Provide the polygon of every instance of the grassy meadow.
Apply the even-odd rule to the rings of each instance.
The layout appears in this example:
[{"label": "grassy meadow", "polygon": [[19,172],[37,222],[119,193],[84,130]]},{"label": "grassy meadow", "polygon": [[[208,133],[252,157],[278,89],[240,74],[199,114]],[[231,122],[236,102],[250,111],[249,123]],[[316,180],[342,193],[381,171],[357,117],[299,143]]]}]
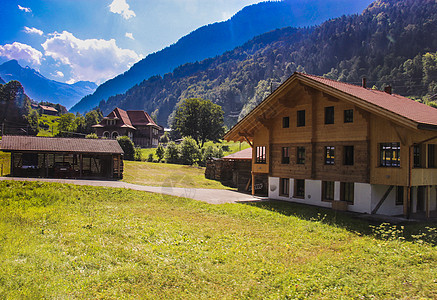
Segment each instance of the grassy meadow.
[{"label": "grassy meadow", "polygon": [[247,204],[211,205],[193,200],[127,190],[42,183],[2,181],[0,186],[0,295],[5,299],[70,298],[117,299],[121,298],[176,299],[309,299],[437,299],[437,251],[435,236],[417,233],[422,231],[435,232],[435,224],[416,224],[403,228],[390,226],[374,230],[364,221],[355,219],[349,215],[307,206],[273,201]]},{"label": "grassy meadow", "polygon": [[55,136],[59,132],[58,127],[60,117],[58,116],[53,116],[44,114],[39,117],[39,121],[49,126],[48,129],[40,128],[39,133],[38,131],[38,136],[49,137]]},{"label": "grassy meadow", "polygon": [[144,185],[155,186],[194,188],[228,189],[218,181],[205,179],[205,167],[200,167],[183,165],[160,163],[139,162],[133,161],[124,161],[124,166],[123,181],[130,183]]}]

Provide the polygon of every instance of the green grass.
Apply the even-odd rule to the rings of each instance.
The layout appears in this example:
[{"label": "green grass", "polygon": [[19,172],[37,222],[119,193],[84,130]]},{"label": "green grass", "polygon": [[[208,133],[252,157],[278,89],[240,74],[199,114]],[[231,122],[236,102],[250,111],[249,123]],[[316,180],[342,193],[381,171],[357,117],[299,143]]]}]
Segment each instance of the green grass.
[{"label": "green grass", "polygon": [[9,174],[10,174],[10,153],[7,153],[0,151],[0,176],[5,176]]},{"label": "green grass", "polygon": [[212,180],[206,179],[204,174],[205,172],[205,168],[182,165],[159,163],[124,161],[124,176],[123,181],[136,184],[154,186],[194,188],[228,189],[228,187],[223,186],[220,182]]},{"label": "green grass", "polygon": [[436,299],[437,248],[426,243],[420,244],[397,239],[379,239],[369,233],[369,225],[348,216],[306,206],[275,202],[248,205],[240,204],[210,205],[197,201],[123,189],[84,187],[58,184],[14,182],[0,182],[0,295],[7,299],[73,298],[102,299],[132,298],[161,299],[421,299]]},{"label": "green grass", "polygon": [[38,132],[38,136],[50,137],[54,136],[59,132],[58,128],[59,118],[58,116],[53,116],[44,114],[40,116],[39,121],[41,121],[45,124],[49,125],[49,129],[47,130],[40,128],[40,131]]}]

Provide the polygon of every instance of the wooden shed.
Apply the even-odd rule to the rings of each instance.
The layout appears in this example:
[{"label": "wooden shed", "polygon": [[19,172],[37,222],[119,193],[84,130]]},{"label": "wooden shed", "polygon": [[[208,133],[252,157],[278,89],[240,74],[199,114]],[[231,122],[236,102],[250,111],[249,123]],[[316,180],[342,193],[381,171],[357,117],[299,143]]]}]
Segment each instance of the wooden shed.
[{"label": "wooden shed", "polygon": [[58,138],[54,138],[27,136],[3,136],[0,145],[2,151],[11,153],[11,176],[30,177],[69,178],[110,178],[121,179],[123,176],[123,156],[124,152],[116,140],[90,139]]}]

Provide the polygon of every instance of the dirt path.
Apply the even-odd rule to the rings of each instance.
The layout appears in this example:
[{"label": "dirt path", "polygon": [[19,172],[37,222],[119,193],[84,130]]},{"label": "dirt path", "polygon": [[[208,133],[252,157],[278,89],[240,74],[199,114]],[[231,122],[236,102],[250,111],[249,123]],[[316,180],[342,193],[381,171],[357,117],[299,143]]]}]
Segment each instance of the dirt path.
[{"label": "dirt path", "polygon": [[29,178],[0,177],[0,180],[29,181],[54,182],[79,185],[96,186],[104,187],[123,188],[135,190],[169,195],[190,198],[196,200],[203,201],[212,204],[232,203],[252,201],[262,201],[266,198],[258,197],[229,190],[209,189],[181,188],[145,186],[118,181],[88,180],[64,179]]}]

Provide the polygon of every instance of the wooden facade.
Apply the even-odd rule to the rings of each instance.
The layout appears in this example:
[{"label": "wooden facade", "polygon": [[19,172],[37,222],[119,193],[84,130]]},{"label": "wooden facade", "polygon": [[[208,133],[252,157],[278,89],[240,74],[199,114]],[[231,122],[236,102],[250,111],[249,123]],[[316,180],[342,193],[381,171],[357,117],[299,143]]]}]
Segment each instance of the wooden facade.
[{"label": "wooden facade", "polygon": [[[254,178],[259,174],[268,174],[270,181],[270,195],[274,198],[296,200],[291,191],[304,180],[312,194],[306,193],[307,203],[329,206],[313,198],[321,198],[326,184],[333,187],[333,201],[343,201],[349,188],[355,193],[355,202],[349,204],[349,210],[371,213],[400,214],[408,215],[420,211],[418,203],[424,201],[424,210],[427,216],[437,209],[437,155],[437,110],[403,97],[305,74],[295,73],[282,85],[226,134],[225,139],[237,141],[249,141],[253,148],[252,170]],[[290,187],[287,195],[288,187],[282,187],[290,181]],[[278,193],[277,188],[283,191]]]},{"label": "wooden facade", "polygon": [[11,152],[11,176],[24,177],[59,178],[104,178],[119,179],[123,178],[123,151],[117,141],[105,140],[83,139],[50,138],[23,136],[4,136],[0,147],[2,151]]}]

